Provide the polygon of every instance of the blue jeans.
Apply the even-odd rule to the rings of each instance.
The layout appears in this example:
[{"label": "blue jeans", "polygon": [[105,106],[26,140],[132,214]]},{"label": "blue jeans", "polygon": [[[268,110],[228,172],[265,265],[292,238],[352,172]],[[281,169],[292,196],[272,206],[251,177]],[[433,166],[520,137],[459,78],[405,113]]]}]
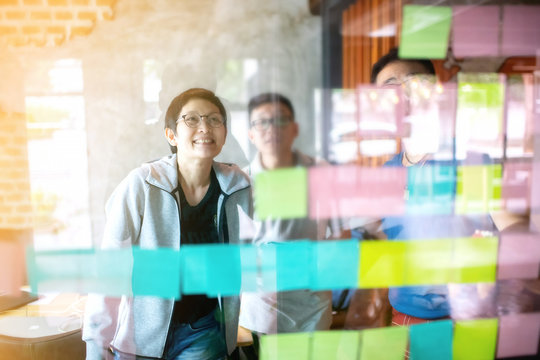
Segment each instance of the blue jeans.
[{"label": "blue jeans", "polygon": [[[165,346],[163,360],[214,360],[225,359],[227,355],[227,349],[224,335],[220,329],[219,324],[215,318],[215,313],[214,311],[191,324],[178,324],[172,323],[169,330]],[[126,354],[118,351],[114,351],[114,360],[152,359],[147,357],[135,356],[131,354]]]}]

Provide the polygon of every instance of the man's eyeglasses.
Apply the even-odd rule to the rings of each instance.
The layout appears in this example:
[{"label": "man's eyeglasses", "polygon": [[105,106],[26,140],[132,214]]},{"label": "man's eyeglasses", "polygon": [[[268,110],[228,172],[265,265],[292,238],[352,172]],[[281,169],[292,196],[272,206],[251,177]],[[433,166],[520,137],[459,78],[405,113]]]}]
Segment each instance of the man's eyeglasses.
[{"label": "man's eyeglasses", "polygon": [[287,125],[292,122],[292,118],[287,116],[277,116],[279,117],[274,117],[266,119],[260,119],[254,120],[250,122],[251,127],[257,129],[255,130],[262,131],[267,130],[270,126],[281,127],[283,127]]},{"label": "man's eyeglasses", "polygon": [[193,128],[197,128],[200,124],[204,117],[206,118],[206,122],[210,127],[214,128],[218,128],[224,124],[224,119],[222,115],[218,113],[213,113],[206,115],[201,115],[196,112],[188,112],[188,113],[180,116],[188,127]]}]

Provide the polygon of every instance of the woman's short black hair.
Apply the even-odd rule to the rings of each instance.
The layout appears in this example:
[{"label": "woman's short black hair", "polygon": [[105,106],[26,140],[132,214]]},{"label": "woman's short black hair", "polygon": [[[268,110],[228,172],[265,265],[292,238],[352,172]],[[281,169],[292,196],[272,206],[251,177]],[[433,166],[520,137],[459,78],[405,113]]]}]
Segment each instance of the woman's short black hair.
[{"label": "woman's short black hair", "polygon": [[[165,114],[165,128],[170,128],[176,135],[177,121],[183,108],[191,99],[201,99],[206,100],[215,105],[218,109],[224,120],[224,125],[226,128],[227,122],[227,116],[225,108],[221,101],[212,91],[201,88],[191,88],[181,93],[172,100]],[[170,145],[172,153],[176,153],[176,147]]]},{"label": "woman's short black hair", "polygon": [[286,106],[290,111],[294,121],[294,110],[291,102],[288,98],[283,95],[276,93],[268,92],[270,93],[263,93],[251,98],[248,104],[248,114],[251,118],[251,114],[254,109],[259,106],[268,103],[280,103]]},{"label": "woman's short black hair", "polygon": [[419,63],[424,66],[428,74],[435,75],[435,69],[432,62],[430,60],[422,59],[400,59],[398,53],[398,47],[391,49],[387,54],[383,56],[372,66],[371,77],[370,79],[371,83],[375,83],[378,75],[382,70],[385,67],[389,64],[396,61],[400,61],[413,62]]}]

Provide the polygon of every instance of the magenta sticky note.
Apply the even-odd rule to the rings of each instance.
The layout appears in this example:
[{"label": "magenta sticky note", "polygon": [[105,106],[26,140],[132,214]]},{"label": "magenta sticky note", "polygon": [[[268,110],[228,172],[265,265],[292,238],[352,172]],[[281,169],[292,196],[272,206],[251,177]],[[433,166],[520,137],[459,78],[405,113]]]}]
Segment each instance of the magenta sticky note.
[{"label": "magenta sticky note", "polygon": [[540,50],[540,6],[510,5],[503,7],[502,37],[501,52],[501,56],[536,56],[538,50]]},{"label": "magenta sticky note", "polygon": [[459,57],[488,56],[497,56],[499,52],[498,34],[499,34],[499,6],[455,6],[452,8],[453,14],[452,39],[452,48],[454,56]]},{"label": "magenta sticky note", "polygon": [[502,192],[503,206],[506,211],[516,214],[525,215],[530,211],[530,190],[532,167],[532,163],[512,162],[506,162],[503,166]]},{"label": "magenta sticky note", "polygon": [[13,241],[0,241],[0,293],[4,293],[16,295],[20,293],[20,290],[24,282],[25,272],[25,256],[23,244]]},{"label": "magenta sticky note", "polygon": [[407,175],[405,168],[395,167],[369,168],[352,165],[326,166],[309,168],[309,216],[315,219],[324,218],[358,216],[374,216],[399,215],[404,213],[405,205],[404,195]]},{"label": "magenta sticky note", "polygon": [[501,358],[523,356],[534,355],[538,354],[538,350],[540,335],[540,313],[526,313],[522,314],[514,314],[500,317],[499,322],[499,328],[497,352],[497,358]]},{"label": "magenta sticky note", "polygon": [[524,278],[537,279],[540,269],[540,234],[531,232],[519,232],[514,233],[502,233],[500,236],[501,238],[498,259],[497,279],[513,279]]}]

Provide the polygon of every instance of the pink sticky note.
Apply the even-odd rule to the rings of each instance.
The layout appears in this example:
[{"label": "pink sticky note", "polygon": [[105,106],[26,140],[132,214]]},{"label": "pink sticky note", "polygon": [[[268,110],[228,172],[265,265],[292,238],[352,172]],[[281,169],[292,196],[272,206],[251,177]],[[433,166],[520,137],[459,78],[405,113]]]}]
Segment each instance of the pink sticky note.
[{"label": "pink sticky note", "polygon": [[497,279],[537,278],[540,270],[540,233],[502,233],[498,258],[498,270]]},{"label": "pink sticky note", "polygon": [[503,6],[502,42],[501,49],[501,55],[506,56],[536,56],[536,52],[540,49],[540,6],[510,6]]},{"label": "pink sticky note", "polygon": [[514,314],[500,317],[499,322],[499,328],[497,354],[497,358],[514,357],[519,356],[536,355],[538,352],[538,347],[540,335],[540,313],[528,313],[524,314]]},{"label": "pink sticky note", "polygon": [[499,51],[498,43],[499,23],[499,6],[455,6],[452,8],[453,13],[452,40],[453,38],[452,48],[453,52],[456,57],[488,56],[497,56]]},{"label": "pink sticky note", "polygon": [[25,271],[24,248],[22,244],[18,242],[8,242],[0,241],[0,293],[6,293],[16,295],[20,293],[20,289],[23,284]]},{"label": "pink sticky note", "polygon": [[315,219],[324,218],[356,216],[374,216],[397,215],[403,214],[405,206],[404,193],[406,182],[406,168],[397,167],[371,168],[349,165],[345,166],[330,166],[314,167],[309,169],[309,205],[310,217]]},{"label": "pink sticky note", "polygon": [[404,103],[402,97],[401,87],[397,86],[393,87],[380,87],[369,85],[363,85],[358,87],[357,92],[358,96],[357,100],[358,127],[357,135],[361,137],[404,137],[402,123],[404,112]]},{"label": "pink sticky note", "polygon": [[514,214],[528,214],[530,207],[530,190],[532,166],[532,163],[522,163],[506,162],[503,166],[502,192],[503,206],[506,210]]}]

